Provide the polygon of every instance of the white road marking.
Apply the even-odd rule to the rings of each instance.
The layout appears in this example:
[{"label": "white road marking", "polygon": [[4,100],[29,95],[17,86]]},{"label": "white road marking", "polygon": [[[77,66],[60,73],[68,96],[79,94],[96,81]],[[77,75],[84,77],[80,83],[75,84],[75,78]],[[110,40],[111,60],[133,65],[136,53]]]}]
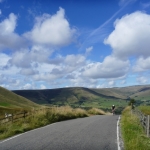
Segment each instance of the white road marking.
[{"label": "white road marking", "polygon": [[5,140],[1,142],[0,143],[0,144],[6,142],[10,140],[18,137],[29,132],[30,132],[44,128],[45,128],[52,125],[57,124],[55,123],[51,123],[53,124],[45,125],[47,126],[37,128],[23,133],[12,137]]},{"label": "white road marking", "polygon": [[117,142],[118,150],[121,150],[120,146],[119,135],[119,128],[120,116],[119,117],[117,123]]}]

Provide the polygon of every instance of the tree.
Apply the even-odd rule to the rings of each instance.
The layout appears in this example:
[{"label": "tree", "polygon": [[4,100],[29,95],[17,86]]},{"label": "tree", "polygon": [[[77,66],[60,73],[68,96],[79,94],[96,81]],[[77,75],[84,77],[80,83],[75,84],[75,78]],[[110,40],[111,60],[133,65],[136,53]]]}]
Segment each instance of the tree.
[{"label": "tree", "polygon": [[137,102],[133,99],[130,99],[130,101],[128,105],[132,107],[133,110],[135,106],[133,105]]}]

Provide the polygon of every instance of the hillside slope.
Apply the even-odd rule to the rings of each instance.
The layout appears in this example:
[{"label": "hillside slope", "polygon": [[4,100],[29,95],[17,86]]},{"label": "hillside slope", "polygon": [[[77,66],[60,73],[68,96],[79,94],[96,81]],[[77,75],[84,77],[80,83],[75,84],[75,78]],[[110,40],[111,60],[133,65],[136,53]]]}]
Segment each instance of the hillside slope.
[{"label": "hillside slope", "polygon": [[127,105],[129,98],[135,98],[136,100],[141,101],[141,99],[145,99],[148,100],[150,96],[150,85],[138,85],[134,86],[125,87],[117,88],[119,87],[111,88],[88,88],[78,87],[62,88],[54,89],[34,90],[18,90],[12,91],[15,93],[22,96],[27,98],[34,102],[39,104],[54,105],[60,105],[58,106],[65,105],[69,105],[75,107],[81,107],[79,106],[88,107],[102,107],[107,108],[114,104],[119,107]]},{"label": "hillside slope", "polygon": [[11,109],[24,108],[29,109],[34,107],[38,107],[38,104],[36,104],[33,102],[29,100],[28,99],[18,95],[4,88],[0,87],[0,106],[1,110],[6,108]]},{"label": "hillside slope", "polygon": [[88,107],[107,108],[111,108],[112,103],[113,104],[115,104],[119,107],[126,106],[126,100],[124,100],[120,98],[121,96],[116,97],[117,94],[108,95],[101,92],[101,93],[93,89],[78,87],[74,87],[70,88],[64,88],[54,89],[36,90],[18,90],[12,91],[15,93],[33,101],[34,102],[39,104],[54,105],[62,106],[63,105],[69,105],[73,107]]}]

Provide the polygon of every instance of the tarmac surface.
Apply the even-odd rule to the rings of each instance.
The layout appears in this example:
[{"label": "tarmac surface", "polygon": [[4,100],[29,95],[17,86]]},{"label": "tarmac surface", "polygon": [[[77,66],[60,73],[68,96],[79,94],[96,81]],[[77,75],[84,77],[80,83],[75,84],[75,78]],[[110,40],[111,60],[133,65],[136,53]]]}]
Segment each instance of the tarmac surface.
[{"label": "tarmac surface", "polygon": [[96,115],[98,116],[93,116],[89,117],[70,120],[56,123],[24,133],[2,141],[0,141],[0,150],[117,150],[117,127],[118,115]]}]

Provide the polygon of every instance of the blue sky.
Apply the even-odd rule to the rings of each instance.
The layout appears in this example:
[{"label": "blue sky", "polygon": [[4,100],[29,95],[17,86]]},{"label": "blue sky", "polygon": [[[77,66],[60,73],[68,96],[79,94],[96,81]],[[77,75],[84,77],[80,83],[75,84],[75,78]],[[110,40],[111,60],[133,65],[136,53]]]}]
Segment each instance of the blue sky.
[{"label": "blue sky", "polygon": [[39,89],[67,87],[87,87],[96,88],[119,87],[137,85],[150,84],[150,1],[146,0],[0,0],[0,86],[4,87],[11,90],[20,89]]}]

